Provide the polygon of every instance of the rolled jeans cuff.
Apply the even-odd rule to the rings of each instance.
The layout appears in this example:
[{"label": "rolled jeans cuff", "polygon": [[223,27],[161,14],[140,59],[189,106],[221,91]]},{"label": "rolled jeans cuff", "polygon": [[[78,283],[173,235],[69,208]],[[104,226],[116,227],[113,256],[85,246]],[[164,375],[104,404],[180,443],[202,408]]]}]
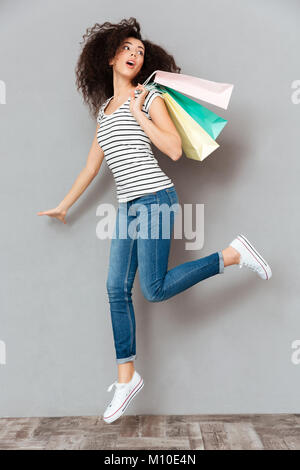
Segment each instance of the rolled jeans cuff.
[{"label": "rolled jeans cuff", "polygon": [[223,256],[222,251],[218,251],[219,259],[219,274],[224,273],[224,260]]},{"label": "rolled jeans cuff", "polygon": [[133,355],[131,356],[130,356],[126,358],[122,358],[116,359],[117,364],[122,364],[127,362],[134,361],[137,357],[137,355]]}]

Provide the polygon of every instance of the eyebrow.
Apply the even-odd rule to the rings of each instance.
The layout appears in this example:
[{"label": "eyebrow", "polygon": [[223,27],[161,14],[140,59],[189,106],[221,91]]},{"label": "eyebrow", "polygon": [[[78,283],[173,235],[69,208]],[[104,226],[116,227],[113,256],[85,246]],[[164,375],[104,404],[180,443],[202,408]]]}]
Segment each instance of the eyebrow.
[{"label": "eyebrow", "polygon": [[[126,43],[133,45],[132,43],[128,41],[124,41],[123,44],[127,44]],[[143,50],[144,50],[144,47],[140,46],[137,47],[140,48]]]}]

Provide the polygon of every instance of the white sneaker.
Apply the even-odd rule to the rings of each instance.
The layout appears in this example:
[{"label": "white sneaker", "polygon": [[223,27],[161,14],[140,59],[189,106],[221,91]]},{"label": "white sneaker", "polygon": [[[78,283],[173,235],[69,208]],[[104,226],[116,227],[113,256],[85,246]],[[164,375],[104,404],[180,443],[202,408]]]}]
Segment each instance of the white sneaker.
[{"label": "white sneaker", "polygon": [[272,276],[272,272],[270,267],[267,262],[250,243],[244,235],[238,234],[237,238],[236,238],[229,244],[234,248],[240,253],[240,258],[239,267],[245,266],[254,271],[259,275],[259,277],[265,280],[269,280]]},{"label": "white sneaker", "polygon": [[124,412],[131,401],[144,386],[144,381],[136,370],[134,372],[132,379],[127,383],[120,383],[116,381],[108,387],[107,391],[111,391],[114,385],[115,387],[115,391],[113,399],[107,407],[103,415],[103,418],[106,423],[110,423],[114,421],[120,417]]}]

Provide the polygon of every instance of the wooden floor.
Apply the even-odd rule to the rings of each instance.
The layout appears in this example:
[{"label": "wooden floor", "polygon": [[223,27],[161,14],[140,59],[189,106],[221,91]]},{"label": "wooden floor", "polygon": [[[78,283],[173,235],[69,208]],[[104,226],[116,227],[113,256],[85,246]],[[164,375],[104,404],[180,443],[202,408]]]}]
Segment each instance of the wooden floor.
[{"label": "wooden floor", "polygon": [[124,415],[112,424],[106,424],[101,417],[24,418],[0,418],[0,449],[53,449],[106,449],[116,449],[131,450],[135,449],[154,450],[185,450],[189,449],[200,450],[226,450],[286,449],[300,450],[300,414],[289,414],[261,415],[178,415],[173,416],[159,415],[148,415],[128,416]]}]

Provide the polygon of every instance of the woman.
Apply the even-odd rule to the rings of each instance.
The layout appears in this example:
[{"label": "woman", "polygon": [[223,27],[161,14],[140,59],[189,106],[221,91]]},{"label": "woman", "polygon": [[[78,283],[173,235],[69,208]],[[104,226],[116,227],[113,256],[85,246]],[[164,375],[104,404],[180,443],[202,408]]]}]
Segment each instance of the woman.
[{"label": "woman", "polygon": [[[108,276],[106,286],[109,300],[119,379],[108,387],[109,392],[115,385],[115,393],[103,416],[105,422],[110,423],[119,418],[145,383],[134,367],[136,357],[135,319],[131,293],[136,272],[138,267],[142,292],[149,301],[163,301],[185,290],[204,279],[224,272],[224,268],[231,265],[245,266],[253,270],[263,279],[270,279],[272,274],[269,265],[243,235],[239,234],[228,246],[205,257],[181,264],[168,271],[168,259],[175,214],[179,210],[177,194],[173,182],[161,169],[151,150],[151,141],[166,155],[176,162],[182,156],[181,139],[169,115],[163,99],[156,89],[148,91],[141,83],[155,70],[163,70],[180,73],[180,69],[175,63],[173,57],[160,47],[141,37],[139,24],[134,17],[116,24],[107,23],[97,24],[89,30],[86,36],[87,40],[79,58],[76,71],[77,84],[97,121],[96,131],[88,156],[85,168],[81,171],[70,191],[56,208],[38,214],[57,218],[64,223],[67,212],[98,173],[104,157],[115,178],[118,206],[114,235],[111,241]],[[141,231],[129,234],[128,228],[138,220]],[[145,236],[136,236],[143,231]],[[162,212],[163,206],[169,210]]]}]

